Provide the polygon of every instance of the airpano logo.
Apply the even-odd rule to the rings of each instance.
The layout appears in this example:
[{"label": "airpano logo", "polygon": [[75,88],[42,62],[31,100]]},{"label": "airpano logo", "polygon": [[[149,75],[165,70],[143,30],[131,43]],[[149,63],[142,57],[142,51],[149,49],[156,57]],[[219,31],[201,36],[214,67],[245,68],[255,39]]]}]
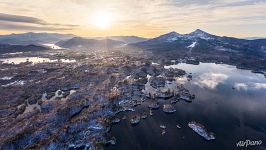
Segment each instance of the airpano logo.
[{"label": "airpano logo", "polygon": [[237,147],[243,147],[254,146],[258,146],[262,144],[262,140],[254,141],[250,140],[246,140],[244,141],[238,141],[236,144]]}]

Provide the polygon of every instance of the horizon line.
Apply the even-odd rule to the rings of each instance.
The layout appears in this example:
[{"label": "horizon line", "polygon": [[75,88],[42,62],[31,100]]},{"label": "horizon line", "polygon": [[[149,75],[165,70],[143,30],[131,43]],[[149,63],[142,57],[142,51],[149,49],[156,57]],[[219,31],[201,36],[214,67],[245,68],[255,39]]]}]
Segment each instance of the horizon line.
[{"label": "horizon line", "polygon": [[155,36],[147,37],[148,36],[132,35],[128,35],[124,34],[118,35],[114,35],[98,36],[87,36],[79,35],[71,33],[54,32],[46,31],[39,31],[41,32],[36,31],[20,32],[16,32],[18,33],[13,32],[8,34],[0,34],[0,36],[13,35],[15,34],[16,35],[30,33],[40,33],[57,34],[68,35],[72,35],[76,37],[91,38],[103,38],[119,36],[129,37],[131,36],[143,38],[150,39],[158,37],[163,35],[168,34],[172,32],[174,32],[178,34],[184,35],[192,33],[198,30],[205,32],[209,34],[224,37],[231,37],[243,39],[253,38],[258,39],[262,38],[262,39],[266,38],[266,36],[234,36],[222,35],[210,33],[205,30],[203,30],[199,28],[198,28],[188,33],[181,33],[174,30],[165,32],[161,34],[159,34]]}]

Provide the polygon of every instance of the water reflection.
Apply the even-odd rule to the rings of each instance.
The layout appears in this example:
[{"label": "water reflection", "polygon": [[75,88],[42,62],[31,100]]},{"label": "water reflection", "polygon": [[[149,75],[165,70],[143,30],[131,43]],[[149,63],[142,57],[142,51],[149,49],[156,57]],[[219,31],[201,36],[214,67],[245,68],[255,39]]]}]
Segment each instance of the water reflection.
[{"label": "water reflection", "polygon": [[220,85],[218,84],[224,83],[229,77],[228,75],[219,73],[207,73],[200,75],[196,80],[195,82],[194,80],[194,84],[195,84],[201,87],[206,87],[212,89],[216,88],[216,86]]},{"label": "water reflection", "polygon": [[48,47],[52,49],[65,49],[54,44],[52,44],[46,43],[48,44],[43,44],[43,45]]},{"label": "water reflection", "polygon": [[0,61],[3,61],[3,63],[12,64],[10,63],[14,64],[18,64],[26,62],[38,63],[45,62],[51,62],[53,61],[48,58],[34,57],[12,57],[14,58],[0,59]]},{"label": "water reflection", "polygon": [[[174,106],[177,111],[173,114],[166,114],[162,111],[162,107],[157,110],[153,111],[153,115],[148,117],[140,122],[137,126],[132,127],[129,120],[124,120],[112,127],[111,134],[115,136],[118,143],[114,146],[105,147],[109,150],[121,149],[134,150],[144,150],[148,149],[159,150],[164,149],[171,150],[182,149],[180,150],[193,149],[214,149],[218,150],[231,149],[236,149],[236,143],[241,140],[259,140],[266,141],[266,120],[265,116],[266,112],[266,102],[265,98],[266,94],[266,80],[264,76],[259,74],[255,74],[248,70],[240,70],[233,66],[210,63],[202,63],[198,65],[181,64],[169,66],[165,66],[165,68],[177,68],[186,70],[186,72],[191,73],[193,77],[192,81],[188,82],[183,78],[179,78],[176,82],[182,82],[187,89],[192,93],[196,95],[196,99],[189,103],[182,101],[177,102]],[[195,121],[206,126],[206,128],[215,133],[216,140],[208,142],[194,132],[187,126],[190,121]],[[145,103],[135,108],[136,112],[125,113],[120,116],[126,115],[129,118],[134,115],[141,114],[144,112],[149,113],[148,102]],[[162,106],[170,103],[169,100],[155,100]],[[166,126],[165,133],[162,137],[162,130],[160,127],[161,124]],[[180,125],[181,129],[177,129],[176,125]],[[266,148],[265,145],[261,145],[260,148]],[[260,147],[251,147],[255,149]]]},{"label": "water reflection", "polygon": [[252,83],[235,83],[234,88],[236,88],[238,90],[253,90],[251,89],[255,90],[266,89],[266,84],[264,83],[254,83],[250,82]]}]

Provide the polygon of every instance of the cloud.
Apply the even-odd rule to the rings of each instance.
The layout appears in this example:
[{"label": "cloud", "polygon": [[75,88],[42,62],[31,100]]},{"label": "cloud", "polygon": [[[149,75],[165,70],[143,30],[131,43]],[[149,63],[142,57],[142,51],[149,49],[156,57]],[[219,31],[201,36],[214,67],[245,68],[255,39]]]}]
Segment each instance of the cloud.
[{"label": "cloud", "polygon": [[37,24],[46,25],[46,23],[44,21],[37,18],[25,16],[13,15],[8,14],[0,13],[0,20],[2,21],[17,22],[30,23]]},{"label": "cloud", "polygon": [[257,89],[266,89],[266,83],[254,83],[254,87]]},{"label": "cloud", "polygon": [[177,1],[174,0],[170,1],[165,1],[168,2],[164,4],[173,5],[173,4],[178,7],[189,6],[208,6],[210,8],[229,7],[234,7],[241,6],[254,5],[256,4],[265,2],[265,0],[179,0]]},{"label": "cloud", "polygon": [[61,27],[45,26],[37,26],[20,23],[6,22],[4,22],[0,21],[0,30],[15,30],[20,31],[18,30],[31,31],[59,31],[68,30],[72,30],[72,28]]},{"label": "cloud", "polygon": [[234,85],[234,89],[235,88],[238,90],[247,90],[248,89],[248,85],[245,83],[237,83]]},{"label": "cloud", "polygon": [[[18,0],[14,1],[6,0],[1,0],[0,5],[0,11],[7,14],[0,14],[0,20],[4,21],[34,24],[44,26],[57,26],[69,28],[75,28],[72,32],[77,32],[81,34],[85,34],[97,36],[98,32],[104,34],[102,30],[98,30],[97,27],[93,26],[93,20],[91,16],[97,12],[104,11],[111,15],[114,20],[111,27],[108,30],[108,34],[128,34],[152,37],[174,30],[181,33],[188,33],[197,28],[201,28],[215,34],[221,35],[242,37],[253,36],[265,36],[266,32],[265,28],[262,27],[266,25],[266,8],[266,0],[99,0],[95,1],[89,0],[55,0],[51,1],[43,0],[38,1],[34,0]],[[79,28],[72,27],[72,23],[79,25]],[[12,15],[12,14],[23,14],[26,16]],[[42,19],[38,18],[40,15]],[[54,24],[58,23],[62,24]]]},{"label": "cloud", "polygon": [[0,29],[5,30],[18,30],[37,31],[49,31],[72,30],[72,28],[78,27],[77,25],[65,24],[63,24],[49,23],[41,19],[33,17],[17,15],[6,14],[4,13],[0,13]]},{"label": "cloud", "polygon": [[235,86],[235,89],[240,91],[241,90],[258,89],[256,90],[266,89],[266,83],[235,83],[234,88]]},{"label": "cloud", "polygon": [[26,16],[16,15],[7,14],[3,13],[0,13],[0,21],[17,22],[24,23],[28,23],[40,25],[49,25],[58,26],[73,27],[77,27],[78,25],[62,24],[49,23],[45,21],[38,18]]},{"label": "cloud", "polygon": [[266,1],[264,0],[237,0],[229,2],[228,2],[217,6],[222,7],[233,7],[242,6],[255,5],[259,3],[262,3]]},{"label": "cloud", "polygon": [[198,80],[194,81],[194,85],[195,84],[201,87],[206,87],[212,89],[216,88],[220,83],[222,83],[229,78],[229,76],[225,74],[215,73],[205,73],[205,74],[200,75]]}]

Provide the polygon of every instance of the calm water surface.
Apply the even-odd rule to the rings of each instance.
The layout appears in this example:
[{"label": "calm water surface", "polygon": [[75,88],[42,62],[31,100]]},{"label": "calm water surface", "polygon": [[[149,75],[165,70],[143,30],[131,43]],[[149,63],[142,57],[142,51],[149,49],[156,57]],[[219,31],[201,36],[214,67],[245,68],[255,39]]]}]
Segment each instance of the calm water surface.
[{"label": "calm water surface", "polygon": [[9,64],[18,64],[28,62],[32,62],[34,64],[46,62],[60,62],[58,61],[65,63],[72,63],[77,61],[73,59],[52,59],[48,58],[36,57],[12,57],[14,58],[10,58],[0,59],[0,63],[1,62]]},{"label": "calm water surface", "polygon": [[[192,73],[193,80],[189,82],[181,78],[179,82],[183,82],[185,86],[192,93],[196,95],[196,99],[191,103],[187,103],[183,101],[179,101],[174,105],[177,111],[173,114],[166,114],[162,111],[162,107],[158,110],[153,111],[153,116],[148,116],[147,120],[143,120],[136,126],[132,127],[128,119],[136,114],[140,114],[145,112],[149,115],[149,110],[145,104],[137,107],[135,112],[125,113],[120,115],[126,115],[127,119],[122,121],[112,127],[111,134],[116,137],[117,141],[116,145],[106,147],[107,150],[160,150],[211,149],[219,150],[230,149],[237,149],[236,144],[238,141],[247,139],[254,140],[262,140],[263,145],[255,147],[248,147],[248,149],[266,149],[266,80],[264,76],[260,74],[254,74],[247,70],[240,70],[233,66],[210,63],[202,63],[198,65],[181,64],[164,67],[168,67],[184,69],[187,73]],[[210,131],[215,133],[216,140],[212,141],[205,140],[188,127],[189,121],[195,121],[204,125]],[[166,134],[162,135],[160,125],[166,125]],[[160,105],[170,103],[168,100],[159,100]],[[179,124],[183,128],[179,129],[175,125]]]}]

